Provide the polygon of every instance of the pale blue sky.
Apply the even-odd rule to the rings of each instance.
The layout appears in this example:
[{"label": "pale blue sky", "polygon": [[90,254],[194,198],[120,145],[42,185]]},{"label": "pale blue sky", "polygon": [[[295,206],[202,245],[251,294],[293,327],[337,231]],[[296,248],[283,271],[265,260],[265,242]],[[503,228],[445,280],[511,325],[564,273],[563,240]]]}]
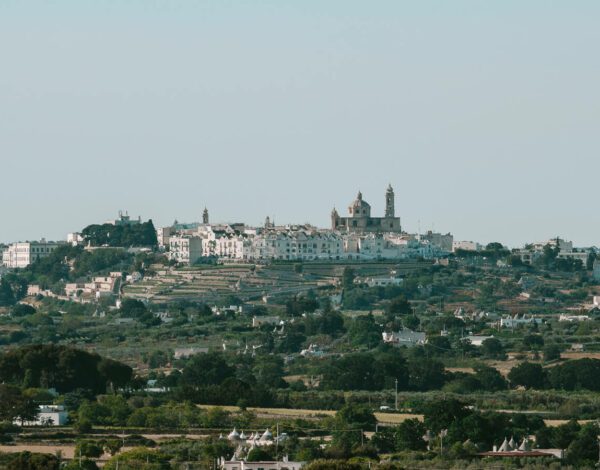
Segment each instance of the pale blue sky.
[{"label": "pale blue sky", "polygon": [[206,204],[213,220],[261,223],[266,215],[274,215],[278,223],[308,221],[327,227],[333,204],[343,213],[360,188],[376,214],[383,212],[384,191],[390,181],[396,190],[396,207],[407,231],[430,228],[455,234],[456,239],[497,240],[514,245],[561,235],[581,245],[600,244],[600,218],[596,213],[598,176],[600,172],[600,3],[596,1],[355,1],[47,0],[1,0],[0,11],[0,241],[64,237],[66,233],[115,216],[120,208],[161,224],[198,220]]}]

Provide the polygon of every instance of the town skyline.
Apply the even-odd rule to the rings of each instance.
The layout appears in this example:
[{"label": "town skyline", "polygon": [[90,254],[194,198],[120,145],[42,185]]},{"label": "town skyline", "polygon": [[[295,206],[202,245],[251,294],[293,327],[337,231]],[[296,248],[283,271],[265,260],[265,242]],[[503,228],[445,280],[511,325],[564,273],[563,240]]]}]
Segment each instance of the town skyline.
[{"label": "town skyline", "polygon": [[[249,222],[242,217],[235,217],[227,219],[211,218],[211,224],[232,224],[241,223],[249,227],[261,227],[265,225],[265,220],[275,223],[279,226],[295,226],[310,225],[318,229],[332,230],[332,223],[333,211],[338,216],[345,216],[350,215],[351,206],[356,201],[350,201],[344,206],[333,205],[333,210],[330,214],[328,223],[320,224],[311,220],[295,221],[281,220],[274,214],[267,214],[263,220]],[[472,241],[484,245],[488,243],[499,242],[510,248],[518,248],[530,243],[535,243],[554,238],[560,238],[574,241],[560,232],[553,235],[541,235],[537,238],[526,240],[519,244],[511,244],[498,238],[484,239],[479,239],[472,237],[457,237],[453,231],[438,227],[433,222],[430,226],[424,225],[419,218],[415,227],[406,225],[401,214],[396,213],[401,224],[403,233],[422,234],[429,232],[454,235],[454,240]],[[174,223],[198,223],[208,216],[208,204],[205,204],[197,217],[182,218],[174,217],[169,221],[131,212],[127,209],[120,209],[116,211],[119,217],[124,216],[146,220],[152,220],[156,228],[171,226]],[[36,238],[23,238],[7,240],[0,239],[0,243],[10,243],[40,240],[57,241],[65,240],[68,233],[77,233],[85,226],[104,223],[104,219],[84,222],[81,226],[63,232],[55,237],[51,237],[42,235]],[[357,197],[365,201],[373,208],[372,215],[376,217],[387,213],[388,193],[392,188],[392,214],[394,210],[395,196],[390,182],[385,193],[386,201],[382,203],[364,196],[359,188]],[[582,244],[575,240],[575,246],[598,246],[594,243]],[[383,229],[377,231],[381,232],[392,231]],[[105,219],[112,220],[108,214]]]}]

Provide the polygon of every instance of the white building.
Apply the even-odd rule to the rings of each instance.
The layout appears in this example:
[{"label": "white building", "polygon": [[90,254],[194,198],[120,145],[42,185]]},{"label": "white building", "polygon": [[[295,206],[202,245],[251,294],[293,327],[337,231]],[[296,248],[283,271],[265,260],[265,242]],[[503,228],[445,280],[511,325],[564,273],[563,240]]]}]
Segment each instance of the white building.
[{"label": "white building", "polygon": [[77,232],[67,233],[67,243],[73,246],[77,246],[83,244],[84,244],[85,241],[83,237],[80,233]]},{"label": "white building", "polygon": [[329,231],[322,231],[306,226],[290,226],[282,229],[262,231],[253,238],[249,256],[250,260],[327,260],[338,259],[344,255],[342,236]]},{"label": "white building", "polygon": [[159,248],[164,249],[169,247],[169,242],[171,234],[174,232],[172,227],[160,227],[156,229],[157,235],[157,241]]},{"label": "white building", "polygon": [[521,325],[534,324],[541,324],[543,319],[525,314],[521,316],[518,314],[516,314],[512,316],[509,315],[505,316],[500,319],[500,326],[506,328],[512,328],[517,327]]},{"label": "white building", "polygon": [[29,421],[22,421],[18,418],[14,420],[14,424],[22,426],[60,426],[65,425],[68,421],[68,413],[62,405],[39,405],[39,410],[35,420]]},{"label": "white building", "polygon": [[493,338],[493,336],[475,335],[470,335],[465,337],[464,336],[463,340],[467,341],[472,345],[476,347],[480,347],[485,340]]},{"label": "white building", "polygon": [[92,295],[98,298],[116,294],[117,289],[116,288],[122,277],[122,273],[118,272],[111,272],[109,276],[94,277],[90,282],[80,283],[67,283],[65,286],[65,292],[68,297],[77,297],[81,295]]},{"label": "white building", "polygon": [[182,236],[173,236],[169,238],[169,259],[173,260],[179,263],[190,265],[194,264],[202,257],[203,251],[203,239],[197,236]]},{"label": "white building", "polygon": [[47,242],[44,238],[40,241],[26,242],[19,242],[11,244],[2,254],[2,264],[8,268],[24,268],[28,266],[39,259],[47,257],[63,243],[59,242]]},{"label": "white building", "polygon": [[206,354],[210,350],[206,347],[182,347],[174,349],[174,358],[177,359],[187,358],[199,354]]},{"label": "white building", "polygon": [[426,333],[422,332],[415,332],[409,329],[405,328],[397,332],[393,332],[389,333],[385,332],[382,333],[383,342],[397,346],[408,346],[408,347],[420,345],[424,345],[426,342]]},{"label": "white building", "polygon": [[573,315],[561,314],[558,321],[561,322],[579,322],[588,321],[592,318],[586,315]]},{"label": "white building", "polygon": [[453,241],[452,246],[452,251],[454,252],[458,250],[471,251],[479,251],[482,249],[482,245],[476,242],[470,241]]},{"label": "white building", "polygon": [[285,459],[281,461],[261,461],[249,462],[242,460],[221,461],[221,468],[224,470],[300,470],[305,464],[305,462],[295,462]]},{"label": "white building", "polygon": [[392,276],[372,276],[374,277],[359,278],[355,279],[355,283],[360,284],[365,284],[370,287],[380,287],[395,286],[399,286],[403,283],[403,279],[398,277]]},{"label": "white building", "polygon": [[426,232],[428,233],[418,236],[419,240],[428,242],[438,248],[442,251],[448,253],[453,252],[453,241],[454,243],[453,235],[449,233],[445,234],[437,233],[430,231]]}]

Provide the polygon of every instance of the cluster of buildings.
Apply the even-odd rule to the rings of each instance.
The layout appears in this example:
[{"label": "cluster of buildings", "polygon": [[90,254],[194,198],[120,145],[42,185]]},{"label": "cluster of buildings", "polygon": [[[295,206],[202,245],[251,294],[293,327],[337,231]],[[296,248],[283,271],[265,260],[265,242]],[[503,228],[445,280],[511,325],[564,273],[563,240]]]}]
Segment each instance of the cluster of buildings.
[{"label": "cluster of buildings", "polygon": [[92,297],[98,299],[105,297],[110,297],[118,293],[118,288],[122,279],[122,272],[111,272],[108,276],[94,277],[90,282],[80,283],[67,283],[65,286],[65,293],[70,298],[76,299],[82,297]]},{"label": "cluster of buildings", "polygon": [[574,248],[573,243],[559,238],[555,238],[547,241],[527,245],[521,249],[513,251],[513,255],[518,256],[524,264],[533,264],[544,255],[544,250],[547,245],[554,249],[558,248],[557,258],[567,259],[580,260],[585,267],[590,254],[595,250],[591,248]]},{"label": "cluster of buildings", "polygon": [[[289,438],[285,432],[274,436],[268,428],[262,433],[258,432],[247,435],[235,429],[225,437],[236,449],[234,454],[230,460],[223,458],[219,459],[219,467],[225,470],[300,470],[306,463],[290,461],[285,455],[282,460],[270,461],[248,461],[246,457],[251,450],[258,447],[263,447],[285,442]],[[219,439],[226,439],[222,434]]]},{"label": "cluster of buildings", "polygon": [[[279,260],[298,261],[405,259],[442,259],[449,254],[458,251],[480,251],[484,246],[472,241],[455,241],[453,235],[428,231],[423,234],[410,234],[403,230],[400,217],[396,216],[394,191],[390,184],[385,193],[385,211],[383,217],[373,216],[370,205],[360,192],[348,207],[348,214],[341,217],[336,208],[331,211],[331,226],[325,230],[308,224],[300,225],[277,225],[268,216],[263,226],[253,227],[240,223],[210,224],[208,209],[203,209],[202,222],[186,223],[174,222],[171,226],[157,228],[157,238],[159,246],[175,262],[190,265],[209,259],[259,263]],[[49,255],[64,242],[49,242],[43,239],[39,241],[21,242],[0,246],[2,266],[6,268],[24,268],[37,260]],[[512,252],[525,263],[531,264],[544,254],[545,247],[549,245],[558,249],[558,258],[578,259],[585,263],[594,249],[574,248],[573,243],[557,238],[548,241],[529,245]],[[131,218],[128,213],[120,211],[117,219],[107,220],[107,224],[118,226],[141,224],[141,218]],[[80,233],[69,233],[66,241],[73,245],[85,243]],[[594,265],[594,277],[600,281],[600,261]]]},{"label": "cluster of buildings", "polygon": [[505,438],[500,446],[494,445],[492,451],[484,452],[479,454],[481,457],[521,458],[552,457],[560,459],[564,459],[564,450],[560,449],[547,449],[537,448],[533,449],[531,441],[524,437],[520,444],[511,437],[510,441]]},{"label": "cluster of buildings", "polygon": [[310,225],[288,225],[278,226],[267,217],[263,227],[248,227],[243,224],[210,224],[208,210],[204,210],[202,223],[182,224],[175,222],[172,226],[159,228],[157,234],[159,245],[167,252],[170,259],[183,264],[193,264],[204,258],[215,258],[234,261],[263,262],[277,260],[361,260],[422,258],[431,259],[448,255],[453,249],[453,235],[428,232],[422,235],[409,234],[402,231],[399,217],[395,216],[393,188],[389,186],[385,195],[385,217],[375,217],[371,216],[371,207],[359,192],[356,199],[349,205],[347,217],[340,217],[335,208],[331,215],[331,229],[320,229]]}]

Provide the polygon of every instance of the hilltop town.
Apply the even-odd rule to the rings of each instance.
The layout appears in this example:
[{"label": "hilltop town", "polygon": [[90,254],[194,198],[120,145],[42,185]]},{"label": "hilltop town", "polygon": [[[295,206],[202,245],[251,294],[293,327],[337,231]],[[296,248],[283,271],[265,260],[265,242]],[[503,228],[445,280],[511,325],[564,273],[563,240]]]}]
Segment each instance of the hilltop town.
[{"label": "hilltop town", "polygon": [[471,468],[548,468],[592,466],[597,460],[600,377],[600,264],[597,247],[579,247],[557,236],[510,249],[500,241],[483,245],[473,241],[458,241],[449,233],[406,233],[396,212],[392,185],[384,192],[385,212],[378,218],[360,191],[343,217],[333,208],[330,227],[278,225],[269,216],[259,228],[239,223],[213,223],[206,208],[200,221],[160,227],[122,212],[115,220],[89,225],[59,241],[18,241],[1,245],[0,306],[0,464],[9,468],[16,459],[30,459],[52,468],[262,469]]}]

